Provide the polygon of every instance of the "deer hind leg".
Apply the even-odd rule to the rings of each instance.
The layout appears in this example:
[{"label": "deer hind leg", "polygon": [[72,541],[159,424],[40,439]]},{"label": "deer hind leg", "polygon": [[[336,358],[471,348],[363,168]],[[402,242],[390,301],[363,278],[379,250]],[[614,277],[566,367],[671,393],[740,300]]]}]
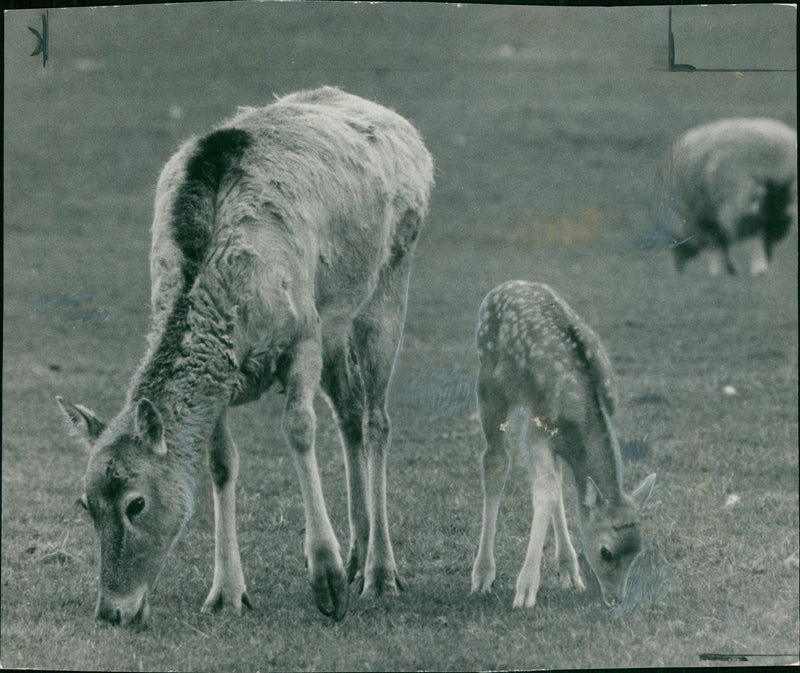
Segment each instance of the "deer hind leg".
[{"label": "deer hind leg", "polygon": [[215,611],[228,605],[239,614],[243,606],[252,607],[247,595],[241,563],[236,531],[235,514],[235,488],[239,462],[237,449],[229,434],[227,424],[227,411],[223,411],[212,434],[208,455],[210,472],[212,477],[215,527],[215,563],[212,587],[201,612]]},{"label": "deer hind leg", "polygon": [[478,551],[473,566],[471,580],[471,591],[481,593],[489,592],[495,579],[496,571],[494,556],[494,550],[498,511],[512,460],[504,441],[504,424],[507,419],[509,409],[501,386],[493,384],[482,368],[478,380],[478,403],[482,429],[487,444],[481,457],[483,501],[482,526]]},{"label": "deer hind leg", "polygon": [[536,601],[540,580],[540,571],[543,548],[548,528],[560,497],[560,479],[555,466],[555,457],[545,439],[537,438],[531,449],[532,460],[527,461],[532,483],[533,518],[526,558],[517,581],[516,590],[513,607],[533,607]]},{"label": "deer hind leg", "polygon": [[318,329],[315,334],[309,335],[297,344],[292,355],[292,362],[286,380],[286,402],[283,418],[283,431],[292,451],[302,493],[306,521],[305,550],[312,587],[318,608],[325,614],[338,620],[344,617],[348,602],[348,582],[340,556],[339,545],[332,528],[326,509],[315,454],[315,441],[316,419],[313,402],[321,374],[321,348]]},{"label": "deer hind leg", "polygon": [[[759,229],[763,248],[764,265],[768,267],[771,259],[774,246],[785,238],[792,226],[796,226],[797,214],[797,181],[793,180],[788,184],[768,183],[764,196],[759,217]],[[751,266],[751,273],[758,271],[755,258]]]},{"label": "deer hind leg", "polygon": [[366,438],[367,509],[369,524],[369,536],[364,567],[364,583],[362,595],[396,594],[403,588],[398,575],[388,528],[386,493],[386,461],[391,439],[391,424],[387,406],[387,394],[400,348],[405,317],[409,276],[414,242],[420,219],[414,212],[408,212],[399,224],[388,261],[380,273],[375,291],[355,319],[353,326],[353,346],[361,372],[366,400]]},{"label": "deer hind leg", "polygon": [[346,567],[349,584],[357,579],[362,585],[369,535],[369,522],[367,509],[366,470],[363,433],[364,429],[365,397],[360,374],[348,344],[343,344],[324,357],[321,384],[330,401],[340,432],[345,459],[346,477],[348,488],[348,509],[350,529],[350,546]]},{"label": "deer hind leg", "polygon": [[709,244],[708,251],[708,275],[711,277],[720,277],[724,271],[728,275],[736,275],[736,268],[731,258],[730,251],[730,246],[727,240],[721,237]]},{"label": "deer hind leg", "polygon": [[558,489],[558,493],[552,518],[555,537],[555,556],[558,566],[561,585],[564,589],[572,586],[581,591],[585,590],[585,585],[581,577],[577,555],[571,540],[567,525],[563,497],[563,460],[558,456],[555,467]]},{"label": "deer hind leg", "polygon": [[[360,321],[355,330],[355,345],[362,374],[366,401],[366,435],[364,443],[366,450],[366,506],[368,525],[368,537],[365,557],[353,559],[360,567],[363,563],[363,595],[396,594],[401,586],[399,582],[388,526],[386,490],[386,462],[391,440],[391,424],[387,406],[387,393],[402,326],[402,315],[387,314],[382,317],[373,315],[371,319]],[[353,460],[352,475],[359,466],[358,460]]]},{"label": "deer hind leg", "polygon": [[688,240],[676,241],[673,245],[673,255],[676,270],[680,273],[684,271],[688,262],[700,254],[701,247],[690,239]]},{"label": "deer hind leg", "polygon": [[739,190],[720,207],[717,213],[716,228],[712,230],[712,253],[709,263],[709,276],[719,276],[724,271],[729,275],[736,275],[736,268],[731,257],[731,245],[756,224],[759,199],[753,192],[755,188],[751,185],[749,189],[744,187]]},{"label": "deer hind leg", "polygon": [[746,250],[750,259],[750,273],[753,277],[765,274],[769,269],[769,254],[766,242],[762,236],[753,236],[746,238],[743,242],[743,246]]}]

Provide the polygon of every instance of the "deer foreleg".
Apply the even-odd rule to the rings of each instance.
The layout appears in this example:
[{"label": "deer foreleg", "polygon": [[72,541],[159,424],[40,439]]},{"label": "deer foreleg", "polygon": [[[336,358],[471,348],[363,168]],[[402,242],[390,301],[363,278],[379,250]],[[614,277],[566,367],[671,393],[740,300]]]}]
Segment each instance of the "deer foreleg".
[{"label": "deer foreleg", "polygon": [[331,404],[342,439],[348,490],[348,510],[350,529],[350,546],[346,565],[349,583],[355,580],[363,584],[369,534],[369,526],[366,485],[367,481],[364,439],[364,395],[359,372],[351,360],[348,345],[341,347],[324,363],[321,382]]},{"label": "deer foreleg", "polygon": [[533,607],[536,601],[540,580],[540,571],[543,548],[547,531],[554,511],[560,498],[560,481],[556,472],[553,455],[545,445],[544,450],[535,451],[535,474],[532,474],[532,486],[533,516],[528,548],[525,561],[517,581],[515,597],[513,607]]},{"label": "deer foreleg", "polygon": [[228,433],[226,420],[227,412],[223,412],[213,432],[209,449],[209,468],[212,476],[215,526],[215,566],[212,587],[202,609],[203,612],[215,611],[224,606],[230,606],[239,614],[243,605],[251,607],[246,591],[237,538],[235,516],[235,485],[238,472],[238,452]]},{"label": "deer foreleg", "polygon": [[557,458],[555,467],[557,479],[558,491],[552,518],[555,536],[555,555],[558,566],[562,588],[573,586],[581,591],[585,589],[585,585],[581,577],[577,555],[571,540],[567,525],[563,497],[563,462],[562,458]]}]

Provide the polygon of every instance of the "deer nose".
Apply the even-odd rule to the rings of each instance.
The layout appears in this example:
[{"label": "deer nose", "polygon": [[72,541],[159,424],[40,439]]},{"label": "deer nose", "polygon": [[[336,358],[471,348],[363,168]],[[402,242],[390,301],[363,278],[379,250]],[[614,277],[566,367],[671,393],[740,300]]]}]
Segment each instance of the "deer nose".
[{"label": "deer nose", "polygon": [[101,602],[98,605],[95,612],[95,618],[99,620],[103,620],[115,625],[119,625],[122,621],[124,616],[124,610],[120,607]]},{"label": "deer nose", "polygon": [[150,610],[147,598],[147,587],[142,587],[129,596],[118,596],[101,593],[98,600],[95,612],[95,617],[115,625],[124,625],[136,621],[144,621],[148,618]]}]

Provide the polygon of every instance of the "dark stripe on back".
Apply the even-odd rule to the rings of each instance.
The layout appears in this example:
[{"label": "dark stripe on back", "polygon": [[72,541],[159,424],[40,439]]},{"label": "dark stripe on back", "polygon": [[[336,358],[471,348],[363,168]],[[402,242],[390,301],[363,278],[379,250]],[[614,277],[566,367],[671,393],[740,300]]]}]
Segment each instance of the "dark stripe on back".
[{"label": "dark stripe on back", "polygon": [[171,224],[173,238],[183,253],[184,261],[183,272],[186,292],[192,286],[210,245],[216,201],[220,185],[225,177],[239,172],[239,164],[244,151],[254,142],[249,133],[240,129],[221,129],[206,136],[198,142],[196,151],[186,165],[186,178],[179,191],[174,203]]},{"label": "dark stripe on back", "polygon": [[165,382],[176,376],[176,364],[180,359],[183,337],[187,329],[187,318],[192,304],[189,293],[211,245],[218,194],[224,182],[234,180],[241,174],[240,163],[243,153],[253,142],[252,135],[240,129],[220,129],[201,139],[186,166],[186,177],[174,201],[170,226],[173,239],[182,252],[184,285],[167,318],[160,342],[155,348],[151,359],[143,370],[134,395],[136,400],[146,396],[152,400],[159,400]]},{"label": "dark stripe on back", "polygon": [[[579,332],[574,325],[570,324],[566,326],[566,334],[570,341],[575,344],[575,354],[588,378],[588,385],[590,388],[590,397],[598,402],[595,408],[595,412],[600,421],[602,426],[605,427],[605,423],[600,406],[601,401],[606,407],[605,397],[601,391],[603,387],[603,383],[601,378],[603,374],[599,369],[599,353],[595,353],[592,358],[588,358],[586,346]],[[613,413],[613,409],[607,409],[608,413]]]},{"label": "dark stripe on back", "polygon": [[596,383],[592,364],[587,356],[586,346],[574,325],[568,324],[565,329],[568,339],[575,344],[575,353],[585,371],[588,373],[593,386]]}]

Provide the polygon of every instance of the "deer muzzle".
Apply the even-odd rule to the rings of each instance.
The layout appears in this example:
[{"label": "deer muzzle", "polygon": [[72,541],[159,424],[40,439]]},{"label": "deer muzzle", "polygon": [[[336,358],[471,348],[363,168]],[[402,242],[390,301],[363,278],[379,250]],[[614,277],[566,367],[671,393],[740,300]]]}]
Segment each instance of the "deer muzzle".
[{"label": "deer muzzle", "polygon": [[132,622],[144,622],[149,616],[150,610],[147,598],[147,587],[143,586],[127,597],[118,597],[100,593],[95,612],[95,619],[103,620],[115,625],[123,626]]}]

